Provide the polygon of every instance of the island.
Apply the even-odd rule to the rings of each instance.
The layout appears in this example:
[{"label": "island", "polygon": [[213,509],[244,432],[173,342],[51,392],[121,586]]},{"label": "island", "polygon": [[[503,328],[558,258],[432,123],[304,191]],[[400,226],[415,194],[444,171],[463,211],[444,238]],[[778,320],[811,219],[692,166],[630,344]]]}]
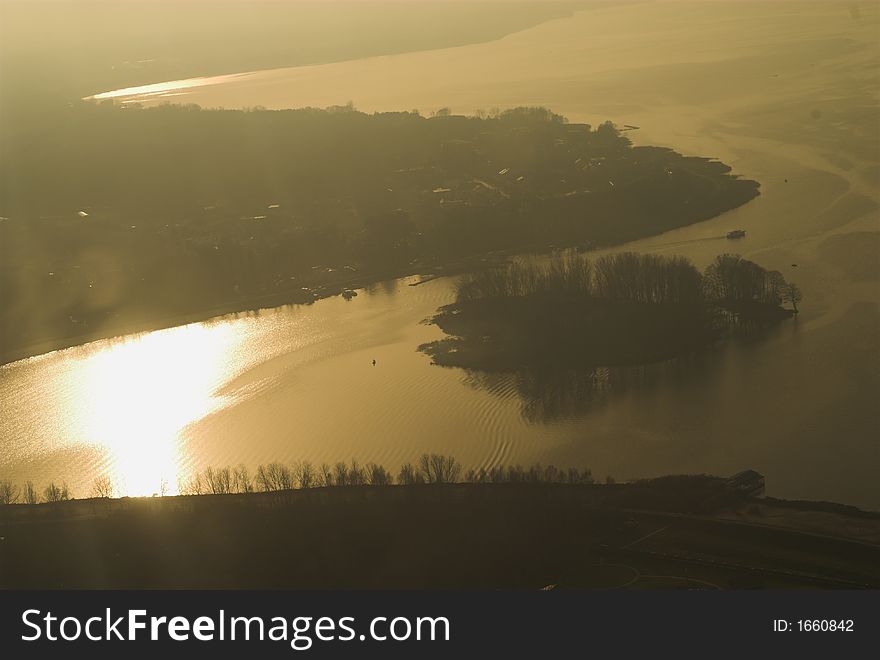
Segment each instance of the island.
[{"label": "island", "polygon": [[[516,387],[527,402],[527,416],[556,417],[547,402],[590,403],[592,393],[630,386],[633,380],[648,378],[642,366],[684,358],[705,350],[728,336],[756,336],[797,313],[801,290],[777,271],[770,271],[736,254],[721,254],[701,273],[687,258],[629,252],[611,253],[593,260],[589,255],[570,253],[540,260],[521,258],[498,268],[491,268],[465,275],[459,280],[456,301],[439,309],[431,320],[447,337],[421,345],[418,349],[431,356],[433,364],[462,368],[479,373],[517,373]],[[640,368],[635,377],[626,367]]]},{"label": "island", "polygon": [[312,301],[396,276],[464,271],[488,253],[514,253],[557,246],[596,247],[624,242],[704,220],[745,203],[759,194],[759,183],[734,176],[727,165],[712,159],[681,155],[668,148],[636,146],[609,121],[596,127],[573,123],[545,108],[518,108],[459,117],[444,109],[426,118],[416,111],[366,114],[349,105],[324,109],[271,110],[212,110],[172,105],[149,108],[87,101],[40,106],[1,123],[0,284],[5,306],[0,328],[0,363],[99,338],[207,319],[225,313]]}]

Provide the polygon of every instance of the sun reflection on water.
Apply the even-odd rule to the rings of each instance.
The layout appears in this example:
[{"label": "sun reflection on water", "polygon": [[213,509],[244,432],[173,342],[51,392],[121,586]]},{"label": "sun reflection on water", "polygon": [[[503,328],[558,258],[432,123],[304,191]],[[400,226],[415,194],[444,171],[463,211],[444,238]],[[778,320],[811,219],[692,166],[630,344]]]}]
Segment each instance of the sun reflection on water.
[{"label": "sun reflection on water", "polygon": [[201,77],[169,81],[125,88],[96,94],[83,99],[88,100],[100,100],[129,98],[133,100],[150,100],[151,98],[185,94],[190,90],[194,88],[209,86],[229,82],[248,75],[239,73],[240,74],[229,74],[210,77]]},{"label": "sun reflection on water", "polygon": [[74,412],[82,441],[106,452],[106,467],[118,493],[132,496],[159,493],[163,483],[167,484],[168,493],[176,492],[178,479],[185,459],[181,451],[183,432],[187,425],[221,407],[226,397],[216,393],[229,376],[228,354],[242,338],[234,323],[190,325],[129,338],[88,358],[76,372],[81,403]]}]

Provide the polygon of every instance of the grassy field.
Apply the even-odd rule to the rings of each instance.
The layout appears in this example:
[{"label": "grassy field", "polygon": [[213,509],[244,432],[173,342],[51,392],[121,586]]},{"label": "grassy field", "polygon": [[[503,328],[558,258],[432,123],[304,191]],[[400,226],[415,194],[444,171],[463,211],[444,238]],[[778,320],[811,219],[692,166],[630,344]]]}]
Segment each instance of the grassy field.
[{"label": "grassy field", "polygon": [[[863,541],[689,513],[694,502],[663,496],[668,485],[648,485],[475,484],[323,488],[260,494],[150,498],[94,499],[31,506],[11,505],[0,508],[0,588],[206,588],[353,589],[542,588],[605,589],[880,588],[880,546]],[[742,500],[728,504],[725,516],[755,504]],[[864,525],[877,526],[875,514],[865,514]],[[646,510],[660,500],[668,510]]]}]

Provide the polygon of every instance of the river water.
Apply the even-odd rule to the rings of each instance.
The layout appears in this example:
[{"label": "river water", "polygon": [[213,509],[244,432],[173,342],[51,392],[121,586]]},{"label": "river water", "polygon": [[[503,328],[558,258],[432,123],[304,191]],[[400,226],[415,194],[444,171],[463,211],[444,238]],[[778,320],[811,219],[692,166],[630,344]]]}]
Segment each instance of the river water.
[{"label": "river water", "polygon": [[[328,65],[254,73],[182,90],[187,100],[205,105],[283,107],[354,102],[365,111],[450,106],[459,111],[524,104],[544,104],[578,121],[613,120],[642,127],[629,134],[637,144],[663,144],[685,153],[719,158],[761,185],[761,197],[718,218],[617,248],[686,256],[702,267],[721,252],[736,251],[796,281],[804,292],[801,315],[759,341],[727,344],[707,360],[626,386],[616,385],[590,405],[578,379],[548,383],[505,377],[488,378],[431,365],[416,347],[441,335],[422,321],[454,296],[454,277],[409,287],[415,278],[378,283],[347,302],[340,297],[87,344],[0,367],[0,479],[67,480],[75,496],[87,496],[97,475],[110,475],[120,495],[176,491],[178,482],[207,466],[291,462],[376,461],[393,469],[427,451],[453,454],[467,467],[538,463],[591,468],[595,476],[627,479],[671,473],[729,474],[749,467],[766,474],[768,494],[788,498],[827,499],[880,510],[880,412],[880,285],[878,111],[878,6],[871,3],[660,3],[585,12],[484,44]],[[734,227],[747,230],[746,239],[730,242],[723,235]],[[122,93],[120,100],[154,100]]]}]

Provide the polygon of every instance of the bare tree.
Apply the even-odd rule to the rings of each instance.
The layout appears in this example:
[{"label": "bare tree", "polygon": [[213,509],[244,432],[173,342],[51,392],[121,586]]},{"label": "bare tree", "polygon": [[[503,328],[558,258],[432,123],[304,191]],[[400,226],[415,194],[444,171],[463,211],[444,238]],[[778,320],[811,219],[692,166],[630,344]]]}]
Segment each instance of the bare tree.
[{"label": "bare tree", "polygon": [[278,490],[289,490],[294,488],[294,478],[290,468],[281,464],[275,463],[272,464],[276,482],[278,486]]},{"label": "bare tree", "polygon": [[315,486],[319,476],[310,462],[304,461],[299,464],[297,472],[297,480],[300,488],[306,489]]},{"label": "bare tree", "polygon": [[507,479],[508,483],[521,483],[525,481],[525,473],[521,465],[517,465],[515,466],[508,466],[508,477]]},{"label": "bare tree", "polygon": [[375,486],[387,486],[393,484],[393,476],[383,466],[373,463],[369,463],[366,467],[367,479],[369,484]]},{"label": "bare tree", "polygon": [[333,485],[338,486],[343,486],[348,485],[348,466],[343,462],[337,462],[334,467],[333,476]]},{"label": "bare tree", "polygon": [[778,305],[782,302],[783,290],[787,284],[785,278],[781,272],[775,270],[767,272],[765,279],[765,284],[766,290],[763,297],[767,302],[773,302]]},{"label": "bare tree", "polygon": [[364,485],[367,481],[367,475],[363,467],[362,468],[355,459],[352,459],[348,473],[348,484],[354,486]]},{"label": "bare tree", "polygon": [[257,489],[263,492],[269,492],[273,490],[271,480],[270,480],[267,468],[261,464],[258,466],[254,480],[255,480],[255,485]]},{"label": "bare tree", "polygon": [[268,466],[258,465],[255,481],[257,489],[266,492],[289,490],[294,488],[294,477],[289,467],[279,463],[270,463]]},{"label": "bare tree", "polygon": [[248,493],[253,492],[253,484],[250,477],[248,468],[243,464],[233,469],[232,478],[232,488],[233,492],[242,493]]},{"label": "bare tree", "polygon": [[802,294],[799,288],[796,284],[790,282],[786,282],[783,287],[781,293],[783,302],[791,303],[795,314],[799,313],[797,303],[802,301]]},{"label": "bare tree", "polygon": [[545,482],[552,483],[557,483],[560,479],[560,471],[553,465],[548,465],[544,470],[543,479]]},{"label": "bare tree", "polygon": [[93,496],[99,498],[112,498],[113,496],[114,489],[112,481],[108,476],[100,476],[95,479],[93,483],[92,492]]},{"label": "bare tree", "polygon": [[410,463],[406,463],[401,466],[398,476],[398,483],[402,485],[409,485],[422,484],[424,483],[424,479],[421,473]]},{"label": "bare tree", "polygon": [[65,481],[59,486],[53,481],[44,489],[43,496],[44,500],[49,503],[55,503],[68,500],[70,499],[69,489]]},{"label": "bare tree", "polygon": [[58,488],[54,482],[50,482],[50,483],[44,490],[43,494],[43,498],[45,502],[55,502],[60,501],[60,488]]},{"label": "bare tree", "polygon": [[419,464],[419,472],[427,483],[452,483],[457,481],[461,471],[461,467],[457,460],[453,457],[436,454],[424,454],[420,457]]},{"label": "bare tree", "polygon": [[703,281],[707,299],[728,306],[739,306],[756,303],[778,305],[780,297],[785,295],[785,290],[789,286],[779,271],[768,271],[755,263],[733,254],[721,254],[705,270]]},{"label": "bare tree", "polygon": [[333,486],[333,474],[329,465],[325,463],[322,463],[318,470],[318,485],[321,486],[328,487]]},{"label": "bare tree", "polygon": [[536,464],[526,469],[521,466],[495,466],[490,469],[469,470],[465,477],[465,481],[476,483],[558,483],[589,484],[593,483],[592,472],[588,469],[581,471],[574,467],[564,471],[552,465],[543,468],[540,464]]},{"label": "bare tree", "polygon": [[0,503],[5,504],[13,504],[17,502],[20,496],[20,488],[10,481],[0,481]]},{"label": "bare tree", "polygon": [[215,469],[209,466],[204,473],[204,479],[208,489],[213,494],[225,494],[233,492],[233,486],[232,473],[229,467]]},{"label": "bare tree", "polygon": [[593,477],[590,469],[588,469],[581,471],[573,467],[568,469],[566,482],[572,484],[593,484]]},{"label": "bare tree", "polygon": [[38,504],[39,499],[37,492],[32,481],[26,481],[23,491],[23,499],[24,503],[29,504]]},{"label": "bare tree", "polygon": [[181,495],[201,495],[207,492],[200,473],[194,472],[187,481],[184,482],[178,481],[178,490]]}]

